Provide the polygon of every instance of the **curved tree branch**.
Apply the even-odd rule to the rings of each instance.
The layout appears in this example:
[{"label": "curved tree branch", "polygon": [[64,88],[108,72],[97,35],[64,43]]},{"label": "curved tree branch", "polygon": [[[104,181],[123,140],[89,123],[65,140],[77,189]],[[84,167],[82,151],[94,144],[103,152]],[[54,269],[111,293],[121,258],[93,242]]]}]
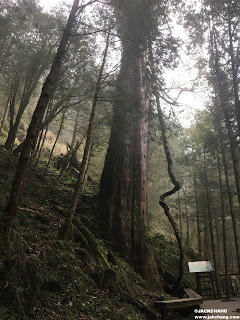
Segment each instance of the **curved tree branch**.
[{"label": "curved tree branch", "polygon": [[165,202],[165,199],[175,193],[180,189],[180,184],[177,180],[174,174],[173,169],[173,163],[170,151],[168,146],[168,142],[166,132],[166,128],[164,119],[163,114],[160,103],[160,97],[156,83],[156,79],[157,79],[154,66],[154,62],[151,43],[149,40],[149,52],[151,75],[151,79],[152,91],[155,97],[157,106],[158,116],[162,137],[166,158],[168,166],[168,173],[172,183],[173,183],[174,187],[170,190],[160,195],[159,203],[164,210],[164,212],[172,226],[178,244],[179,250],[179,272],[178,277],[171,290],[172,295],[177,292],[181,284],[183,276],[183,270],[184,252],[183,248],[182,241],[178,228],[171,214],[168,206]]}]

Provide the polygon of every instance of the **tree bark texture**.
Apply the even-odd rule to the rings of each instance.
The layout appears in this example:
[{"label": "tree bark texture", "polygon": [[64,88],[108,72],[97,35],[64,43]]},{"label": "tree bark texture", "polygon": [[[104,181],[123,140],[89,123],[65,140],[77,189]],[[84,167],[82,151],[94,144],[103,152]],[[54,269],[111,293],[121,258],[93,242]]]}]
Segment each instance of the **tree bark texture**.
[{"label": "tree bark texture", "polygon": [[74,0],[72,8],[65,28],[56,54],[52,64],[52,66],[43,86],[42,91],[35,110],[30,124],[28,130],[27,134],[17,167],[10,195],[10,199],[5,209],[8,216],[9,227],[11,227],[12,222],[17,212],[17,209],[22,191],[27,172],[30,166],[31,158],[34,151],[36,145],[39,132],[45,111],[50,100],[52,95],[52,90],[58,78],[68,42],[71,35],[71,32],[76,16],[78,10],[79,0]]},{"label": "tree bark texture", "polygon": [[234,26],[232,25],[231,6],[229,3],[228,8],[228,25],[229,45],[229,53],[231,61],[232,80],[233,88],[234,100],[236,117],[238,129],[238,134],[240,137],[240,109],[239,90],[238,86],[239,88],[238,82],[239,84],[238,73],[238,67],[239,65],[238,60],[234,53],[234,39],[233,41]]},{"label": "tree bark texture", "polygon": [[196,209],[197,227],[197,232],[198,238],[197,236],[198,242],[198,250],[199,256],[201,259],[202,255],[202,245],[201,232],[200,215],[199,209],[198,196],[197,183],[196,168],[194,163],[193,165],[193,178],[194,186],[195,204]]},{"label": "tree bark texture", "polygon": [[[232,125],[229,113],[227,106],[226,92],[226,88],[223,78],[224,80],[221,70],[219,62],[219,52],[217,46],[215,33],[213,32],[211,41],[212,49],[212,66],[215,73],[216,77],[215,89],[219,96],[221,105],[220,107],[225,119],[225,123],[229,139],[230,147],[232,158],[234,174],[236,186],[238,199],[240,205],[240,156],[238,146],[235,135],[233,131]],[[235,95],[235,107],[236,105],[236,101],[237,97]],[[214,49],[215,51],[215,57],[214,54]]]},{"label": "tree bark texture", "polygon": [[124,3],[121,8],[116,4],[116,12],[119,24],[119,32],[121,36],[122,44],[122,56],[120,72],[118,76],[117,84],[118,102],[115,102],[114,108],[113,121],[108,149],[106,157],[100,185],[100,197],[103,202],[103,218],[102,216],[103,227],[108,237],[115,249],[119,251],[126,260],[133,266],[136,271],[146,276],[151,277],[151,273],[157,274],[156,267],[147,244],[147,227],[148,223],[147,218],[147,146],[148,124],[149,97],[148,82],[146,78],[146,40],[141,29],[141,16],[135,6],[137,5],[129,1]]},{"label": "tree bark texture", "polygon": [[224,168],[225,178],[226,185],[228,198],[230,213],[232,219],[233,231],[235,242],[236,252],[238,269],[240,272],[240,247],[239,230],[237,224],[237,218],[236,214],[234,210],[233,199],[230,183],[229,178],[229,172],[227,163],[226,152],[225,147],[223,143],[222,136],[221,139],[221,149],[223,164]]},{"label": "tree bark texture", "polygon": [[43,72],[43,70],[40,71],[36,70],[36,73],[34,77],[27,78],[24,87],[17,114],[14,123],[11,125],[9,130],[7,139],[5,143],[5,148],[8,150],[12,150],[17,134],[18,129],[23,115],[25,110],[29,103],[31,97],[33,93],[37,86],[40,77]]},{"label": "tree bark texture", "polygon": [[206,154],[204,149],[204,166],[205,184],[206,196],[207,208],[208,218],[210,234],[211,241],[212,255],[213,255],[214,269],[216,285],[217,295],[219,297],[221,296],[220,291],[220,282],[218,272],[218,266],[217,261],[216,248],[214,236],[213,225],[213,219],[211,207],[210,202],[210,197],[208,179],[208,175],[206,161]]},{"label": "tree bark texture", "polygon": [[228,255],[227,240],[226,221],[225,207],[224,198],[223,184],[221,170],[219,151],[217,149],[217,155],[218,171],[219,185],[220,197],[221,211],[222,225],[223,245],[224,260],[225,280],[225,286],[226,300],[229,300],[230,296],[229,279],[229,268]]}]

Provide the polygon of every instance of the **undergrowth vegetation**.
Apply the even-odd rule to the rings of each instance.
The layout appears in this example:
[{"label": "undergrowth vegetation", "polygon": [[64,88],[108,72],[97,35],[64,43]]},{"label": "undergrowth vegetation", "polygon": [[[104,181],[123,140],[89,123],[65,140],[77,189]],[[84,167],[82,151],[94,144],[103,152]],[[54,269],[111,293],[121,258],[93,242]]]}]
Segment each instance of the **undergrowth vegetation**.
[{"label": "undergrowth vegetation", "polygon": [[[157,293],[118,256],[111,249],[107,243],[100,239],[98,208],[96,199],[97,183],[92,179],[81,199],[76,218],[85,229],[74,226],[72,233],[72,241],[67,242],[59,240],[59,231],[64,219],[64,214],[70,205],[73,192],[74,178],[68,172],[60,179],[58,178],[59,172],[52,167],[46,177],[42,177],[44,167],[42,162],[34,169],[25,188],[14,230],[9,238],[10,250],[5,252],[5,243],[0,244],[1,253],[0,264],[0,320],[23,319],[121,319],[149,319],[156,318],[157,310],[154,310],[154,301],[161,298],[161,293]],[[3,211],[11,183],[17,159],[1,148],[0,155],[0,163],[1,191],[0,200],[2,212],[0,218],[4,218]],[[100,250],[106,259],[105,264],[98,257],[95,250]],[[91,243],[89,234],[95,242]],[[95,249],[93,243],[97,243]]]}]

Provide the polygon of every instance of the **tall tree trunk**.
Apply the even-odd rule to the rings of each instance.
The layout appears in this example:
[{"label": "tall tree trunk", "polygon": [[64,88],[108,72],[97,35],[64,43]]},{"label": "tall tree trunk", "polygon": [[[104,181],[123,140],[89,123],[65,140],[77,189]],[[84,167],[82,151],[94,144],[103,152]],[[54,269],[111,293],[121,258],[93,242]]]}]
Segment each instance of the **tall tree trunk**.
[{"label": "tall tree trunk", "polygon": [[219,151],[217,149],[217,156],[218,170],[219,186],[220,194],[221,208],[222,224],[223,244],[224,261],[225,277],[225,284],[226,300],[229,300],[230,296],[229,283],[229,269],[227,243],[226,221],[225,212],[224,197],[223,186],[220,161],[219,155]]},{"label": "tall tree trunk", "polygon": [[238,201],[240,205],[240,155],[238,147],[232,127],[230,117],[228,112],[225,107],[224,111],[225,121],[225,122],[228,134],[232,159],[234,173],[235,181],[237,191]]},{"label": "tall tree trunk", "polygon": [[229,45],[229,49],[228,51],[230,55],[231,61],[232,80],[234,97],[235,110],[237,122],[238,130],[238,134],[240,137],[240,103],[239,99],[238,80],[238,70],[236,64],[238,60],[236,59],[235,58],[234,54],[233,35],[233,30],[231,12],[231,6],[229,3],[228,8],[228,25]]},{"label": "tall tree trunk", "polygon": [[[232,220],[233,229],[234,241],[236,251],[237,263],[239,271],[240,271],[240,246],[239,231],[237,225],[237,218],[234,210],[233,199],[230,183],[229,178],[229,173],[228,164],[225,146],[224,141],[224,135],[221,124],[221,120],[219,118],[219,114],[213,114],[215,125],[216,130],[218,134],[218,136],[220,147],[220,151],[222,156],[222,160],[224,171],[227,194],[229,205],[230,213]],[[228,137],[233,135],[231,127],[228,133]],[[227,123],[229,127],[231,125],[228,117],[227,118],[228,120]],[[231,151],[237,151],[234,146],[233,150],[230,144]],[[226,119],[226,114],[225,116],[225,121]]]},{"label": "tall tree trunk", "polygon": [[[221,106],[220,107],[223,114],[225,118],[225,122],[229,140],[233,164],[234,174],[237,192],[238,201],[240,205],[240,154],[238,149],[238,145],[233,131],[229,113],[226,106],[227,101],[226,100],[226,93],[225,84],[224,84],[219,62],[219,54],[216,41],[216,35],[213,30],[211,39],[212,51],[215,49],[215,56],[216,57],[212,57],[212,66],[216,76],[215,91],[217,92],[220,99]],[[213,51],[211,55],[213,56]]]},{"label": "tall tree trunk", "polygon": [[210,237],[209,228],[208,217],[207,210],[205,210],[204,215],[204,252],[203,250],[204,255],[203,255],[205,260],[210,260],[211,258],[211,250],[209,244],[211,240]]},{"label": "tall tree trunk", "polygon": [[196,209],[197,227],[197,233],[198,245],[198,249],[199,257],[202,257],[202,244],[201,233],[200,216],[198,200],[197,184],[196,169],[194,164],[193,166],[193,172],[194,186],[195,204]]},{"label": "tall tree trunk", "polygon": [[[232,220],[233,230],[234,237],[235,241],[236,254],[237,258],[238,272],[240,272],[240,245],[239,230],[237,224],[237,219],[236,214],[234,210],[232,193],[230,185],[228,168],[226,154],[225,146],[224,146],[222,137],[220,135],[221,150],[223,162],[225,176],[225,180],[227,189],[227,193],[228,197],[230,212]],[[220,134],[223,134],[220,132],[219,130]]]},{"label": "tall tree trunk", "polygon": [[183,238],[183,234],[182,219],[182,214],[181,203],[180,192],[178,189],[178,208],[179,218],[179,222],[180,234],[181,238]]},{"label": "tall tree trunk", "polygon": [[210,202],[210,197],[208,183],[208,177],[206,161],[206,154],[204,149],[204,165],[205,185],[206,194],[207,208],[208,218],[210,233],[211,241],[211,245],[213,258],[214,268],[216,284],[217,296],[219,297],[221,296],[220,291],[220,284],[218,270],[217,258],[216,251],[214,236],[213,225],[213,220],[211,207]]},{"label": "tall tree trunk", "polygon": [[139,12],[136,7],[136,3],[124,1],[122,6],[118,5],[118,1],[115,1],[116,5],[116,13],[119,18],[119,33],[121,34],[122,46],[122,55],[120,72],[117,81],[117,88],[119,99],[114,105],[114,109],[113,120],[109,144],[100,184],[100,191],[99,195],[103,204],[102,226],[115,249],[120,252],[125,259],[133,266],[136,271],[152,279],[157,277],[157,269],[147,242],[147,147],[149,96],[148,85],[146,75],[146,56],[147,44],[144,32],[138,27],[142,24],[141,15],[145,12]]},{"label": "tall tree trunk", "polygon": [[[16,215],[19,202],[23,187],[24,182],[26,178],[27,172],[30,167],[31,157],[34,151],[36,145],[39,132],[42,122],[44,114],[46,110],[48,104],[51,98],[53,89],[57,80],[59,76],[62,64],[63,59],[65,55],[65,51],[71,35],[71,31],[73,27],[79,7],[79,0],[74,0],[72,8],[65,28],[56,54],[53,61],[51,69],[47,77],[43,86],[42,91],[35,110],[30,124],[28,130],[27,134],[17,167],[10,195],[9,201],[5,209],[8,219],[8,227],[7,225],[8,232],[11,227],[13,220]],[[92,0],[85,5],[80,8],[83,9],[87,5],[96,1]]]},{"label": "tall tree trunk", "polygon": [[89,123],[87,134],[85,147],[80,170],[76,189],[75,189],[73,201],[71,209],[69,214],[64,224],[62,231],[61,237],[67,239],[72,226],[72,222],[74,217],[80,194],[82,190],[83,185],[87,167],[88,163],[89,154],[91,146],[93,135],[94,123],[96,111],[97,104],[102,82],[102,77],[106,61],[109,45],[110,31],[107,36],[106,44],[104,52],[103,57],[102,63],[100,68],[94,95],[92,107]]},{"label": "tall tree trunk", "polygon": [[190,245],[190,224],[189,213],[188,206],[187,202],[186,195],[185,187],[183,185],[183,190],[184,200],[185,208],[186,224],[186,232],[185,245],[186,247]]}]

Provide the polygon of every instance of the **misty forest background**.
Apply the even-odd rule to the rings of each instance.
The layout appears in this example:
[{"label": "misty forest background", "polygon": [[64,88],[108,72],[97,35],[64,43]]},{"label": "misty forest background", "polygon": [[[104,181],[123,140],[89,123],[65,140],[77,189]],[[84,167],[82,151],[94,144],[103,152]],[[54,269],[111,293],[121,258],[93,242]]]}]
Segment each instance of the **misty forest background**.
[{"label": "misty forest background", "polygon": [[[85,1],[74,0],[72,4],[59,4],[49,12],[44,11],[36,0],[5,0],[0,3],[0,180],[1,235],[0,250],[0,319],[160,319],[153,301],[180,295],[182,287],[196,287],[194,276],[188,273],[187,261],[209,260],[213,263],[217,291],[220,291],[219,274],[239,273],[240,263],[239,233],[240,165],[239,34],[240,3],[236,0],[213,0],[183,1],[179,0]],[[204,107],[199,109],[182,103],[187,94],[204,95]],[[184,57],[189,61],[188,77],[184,72],[175,78]],[[178,28],[185,31],[183,38],[175,35]],[[187,124],[182,118],[191,118],[190,113],[195,115]]]}]

